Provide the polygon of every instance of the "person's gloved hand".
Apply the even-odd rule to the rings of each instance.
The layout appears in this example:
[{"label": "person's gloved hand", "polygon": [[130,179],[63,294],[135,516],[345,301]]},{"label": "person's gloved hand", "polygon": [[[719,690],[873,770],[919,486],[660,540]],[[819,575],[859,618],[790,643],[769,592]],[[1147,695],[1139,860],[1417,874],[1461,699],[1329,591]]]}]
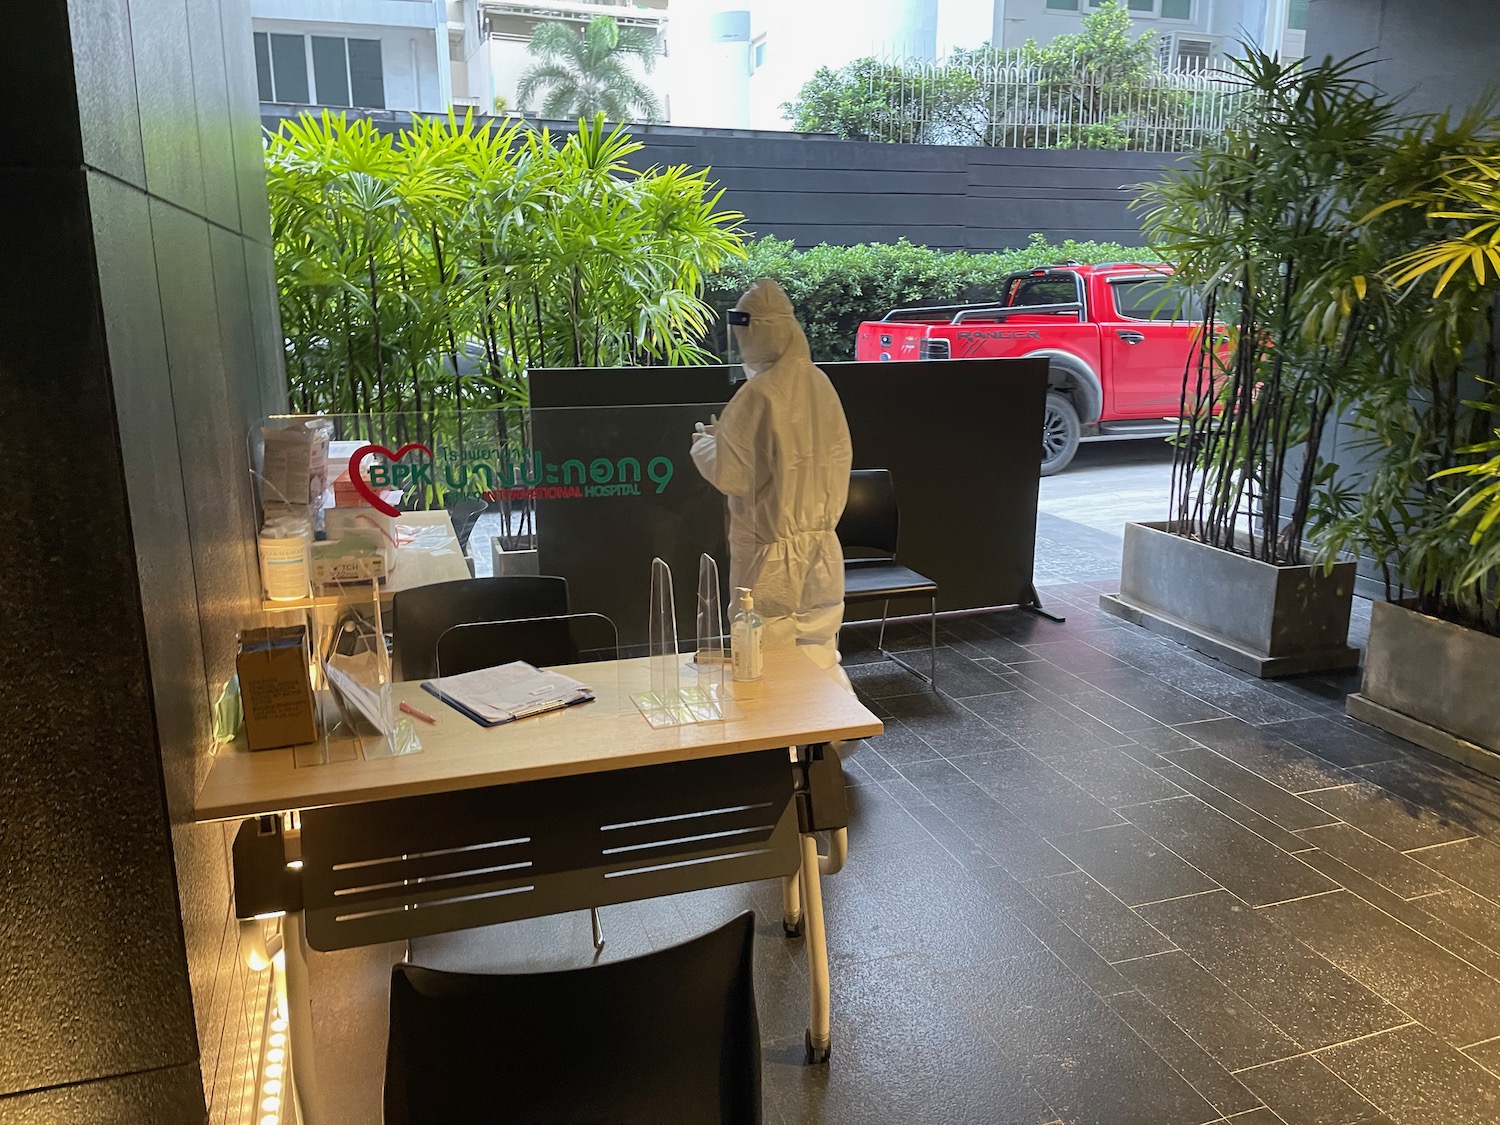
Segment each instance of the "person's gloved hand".
[{"label": "person's gloved hand", "polygon": [[716,437],[717,425],[717,420],[716,415],[711,415],[710,422],[706,424],[701,422],[695,424],[694,441],[696,441],[699,435],[705,435],[709,437]]}]

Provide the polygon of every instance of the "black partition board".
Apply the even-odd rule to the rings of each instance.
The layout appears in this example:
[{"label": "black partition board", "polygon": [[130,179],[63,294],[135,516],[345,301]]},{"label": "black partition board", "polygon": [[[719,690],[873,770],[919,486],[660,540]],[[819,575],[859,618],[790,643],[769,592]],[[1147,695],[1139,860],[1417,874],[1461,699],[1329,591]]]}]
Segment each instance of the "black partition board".
[{"label": "black partition board", "polygon": [[643,475],[639,497],[575,498],[537,501],[538,561],[540,572],[567,578],[571,610],[605,614],[615,623],[622,648],[644,644],[648,638],[652,558],[660,557],[671,567],[680,642],[689,643],[695,635],[696,592],[701,554],[708,553],[719,565],[722,605],[730,601],[724,498],[698,474],[689,453],[694,424],[723,409],[722,399],[716,403],[659,405],[646,410],[590,410],[585,421],[567,411],[537,410],[532,417],[536,448],[582,459],[636,457],[644,467],[656,455],[668,456],[674,465],[671,480],[659,494],[650,478]]},{"label": "black partition board", "polygon": [[[940,584],[939,609],[954,610],[1020,604],[1030,599],[1035,546],[1041,431],[1047,376],[1046,360],[954,360],[896,364],[834,363],[820,365],[839,392],[850,427],[856,468],[890,468],[901,506],[901,560]],[[644,642],[649,605],[649,560],[661,553],[674,571],[680,637],[691,636],[697,560],[703,551],[719,560],[725,605],[730,602],[722,498],[698,476],[687,453],[693,425],[718,409],[725,397],[729,368],[542,369],[530,373],[533,407],[659,406],[655,409],[590,415],[589,456],[639,456],[646,450],[667,451],[674,461],[673,481],[659,498],[645,487],[640,498],[539,502],[539,562],[543,572],[567,576],[574,611],[604,613],[616,621],[622,646]],[[542,448],[565,446],[566,431],[546,427],[577,428],[577,421],[539,409],[535,423]],[[892,612],[917,612],[924,605],[897,603]],[[870,606],[850,607],[850,619],[869,616]]]},{"label": "black partition board", "polygon": [[[1031,600],[1047,363],[1043,358],[882,363],[821,363],[839,393],[853,438],[854,467],[891,469],[900,510],[899,561],[938,582],[940,611],[1023,604]],[[880,604],[847,607],[850,620],[880,615]],[[892,612],[912,613],[926,608],[920,599],[892,605]]]}]

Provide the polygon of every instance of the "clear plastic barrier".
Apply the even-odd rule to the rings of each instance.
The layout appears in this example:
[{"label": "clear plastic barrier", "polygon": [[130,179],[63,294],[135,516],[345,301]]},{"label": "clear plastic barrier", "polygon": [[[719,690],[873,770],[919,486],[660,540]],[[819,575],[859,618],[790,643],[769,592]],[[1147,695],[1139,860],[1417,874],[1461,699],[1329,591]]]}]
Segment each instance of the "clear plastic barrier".
[{"label": "clear plastic barrier", "polygon": [[[700,470],[691,453],[699,426],[723,414],[723,402],[625,407],[473,410],[355,416],[282,416],[267,419],[248,436],[259,505],[259,524],[245,530],[259,540],[267,619],[302,613],[324,620],[358,603],[388,646],[401,621],[391,608],[402,590],[474,578],[550,575],[566,578],[570,612],[605,616],[618,628],[613,646],[625,660],[657,655],[653,673],[643,661],[633,693],[649,692],[660,702],[651,713],[687,723],[723,717],[729,696],[723,577],[728,563],[725,498]],[[370,678],[389,687],[388,656],[382,680],[371,669]],[[679,591],[667,586],[673,572],[685,581]],[[667,571],[653,580],[654,559]]]}]

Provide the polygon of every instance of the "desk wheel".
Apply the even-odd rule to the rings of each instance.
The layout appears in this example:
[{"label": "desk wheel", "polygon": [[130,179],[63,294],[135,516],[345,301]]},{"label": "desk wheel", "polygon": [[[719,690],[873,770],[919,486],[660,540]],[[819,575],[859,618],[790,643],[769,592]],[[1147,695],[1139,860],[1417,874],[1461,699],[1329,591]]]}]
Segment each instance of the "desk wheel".
[{"label": "desk wheel", "polygon": [[805,1032],[805,1065],[822,1065],[829,1063],[831,1052],[831,1042],[821,1047],[815,1046],[810,1029]]},{"label": "desk wheel", "polygon": [[782,921],[785,938],[798,938],[803,936],[804,930],[804,921],[803,916],[799,915],[793,920],[789,920],[784,916]]}]

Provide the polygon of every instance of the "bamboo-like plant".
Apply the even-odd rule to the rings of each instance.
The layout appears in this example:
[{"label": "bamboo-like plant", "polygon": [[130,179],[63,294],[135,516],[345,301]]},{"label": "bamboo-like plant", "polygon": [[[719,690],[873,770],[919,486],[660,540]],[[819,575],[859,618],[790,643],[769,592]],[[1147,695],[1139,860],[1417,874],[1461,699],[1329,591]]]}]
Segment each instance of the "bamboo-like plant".
[{"label": "bamboo-like plant", "polygon": [[1305,66],[1256,53],[1229,63],[1229,76],[1240,88],[1240,119],[1218,139],[1144,191],[1145,227],[1160,257],[1175,267],[1175,284],[1191,289],[1203,302],[1204,329],[1185,372],[1171,485],[1171,516],[1179,533],[1277,565],[1302,563],[1304,534],[1316,486],[1332,474],[1320,455],[1344,374],[1365,339],[1367,287],[1356,284],[1362,245],[1348,236],[1356,217],[1350,211],[1357,187],[1379,166],[1395,114],[1393,105],[1360,79],[1357,59]]},{"label": "bamboo-like plant", "polygon": [[[625,162],[641,146],[599,117],[563,137],[513,122],[486,124],[466,117],[418,118],[397,137],[381,132],[369,120],[326,112],[287,123],[268,142],[267,175],[292,409],[339,416],[336,436],[393,445],[413,441],[462,447],[468,440],[518,452],[525,440],[526,370],[536,367],[689,364],[713,360],[700,345],[715,314],[701,297],[704,276],[743,252],[738,213],[725,210],[706,170],[673,167],[638,173]],[[408,502],[421,506],[439,501],[437,484]]]},{"label": "bamboo-like plant", "polygon": [[471,118],[419,118],[397,137],[382,133],[368,120],[326,112],[285,123],[268,145],[268,180],[292,406],[302,412],[375,414],[504,406],[524,402],[523,373],[528,367],[702,362],[709,358],[698,346],[713,313],[700,297],[703,277],[742,252],[738,213],[719,209],[720,196],[704,171],[675,166],[637,174],[625,162],[641,146],[599,117],[563,138],[513,122],[486,125]]},{"label": "bamboo-like plant", "polygon": [[1370,347],[1362,351],[1348,382],[1351,424],[1362,437],[1353,447],[1363,460],[1324,490],[1314,532],[1324,561],[1359,553],[1381,568],[1388,598],[1410,598],[1423,613],[1500,633],[1500,532],[1500,462],[1486,455],[1500,451],[1500,441],[1486,442],[1500,408],[1496,334],[1500,281],[1500,121],[1487,101],[1455,119],[1448,113],[1416,118],[1391,138],[1383,166],[1369,177],[1360,195],[1358,239],[1384,264],[1365,279],[1371,295]]}]

